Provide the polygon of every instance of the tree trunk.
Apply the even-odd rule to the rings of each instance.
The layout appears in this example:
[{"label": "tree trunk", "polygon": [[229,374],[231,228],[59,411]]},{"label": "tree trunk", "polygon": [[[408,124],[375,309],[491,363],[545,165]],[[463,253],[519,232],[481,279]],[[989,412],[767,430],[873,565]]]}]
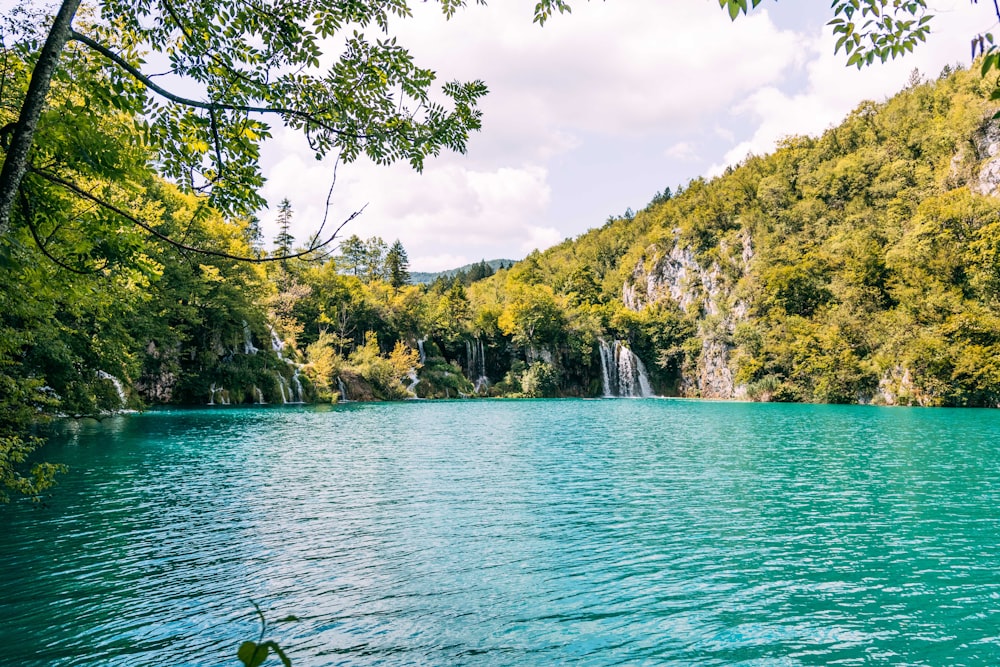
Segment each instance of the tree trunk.
[{"label": "tree trunk", "polygon": [[47,98],[52,78],[60,55],[69,38],[72,22],[82,0],[63,0],[32,73],[27,92],[0,173],[0,238],[6,235],[10,227],[11,211],[22,180],[27,169],[29,152],[32,145],[36,127]]}]

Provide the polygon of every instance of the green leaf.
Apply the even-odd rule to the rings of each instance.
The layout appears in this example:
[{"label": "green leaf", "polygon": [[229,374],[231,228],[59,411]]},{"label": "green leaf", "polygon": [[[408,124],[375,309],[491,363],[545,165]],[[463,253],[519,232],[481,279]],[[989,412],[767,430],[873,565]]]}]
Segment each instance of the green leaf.
[{"label": "green leaf", "polygon": [[237,657],[243,663],[245,667],[260,667],[269,655],[269,645],[274,642],[269,642],[259,645],[252,641],[247,641],[242,644],[238,650]]}]

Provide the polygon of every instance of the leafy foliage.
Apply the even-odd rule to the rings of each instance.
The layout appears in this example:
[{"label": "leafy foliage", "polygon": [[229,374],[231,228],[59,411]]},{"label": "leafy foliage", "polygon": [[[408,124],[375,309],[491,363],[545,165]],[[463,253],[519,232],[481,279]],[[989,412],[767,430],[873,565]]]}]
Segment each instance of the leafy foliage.
[{"label": "leafy foliage", "polygon": [[[843,49],[848,56],[847,65],[861,67],[872,64],[877,60],[883,63],[912,51],[917,44],[926,40],[931,28],[932,15],[927,14],[927,0],[834,0],[832,4],[833,18],[828,24],[838,37],[835,47],[835,53]],[[720,7],[726,10],[733,21],[761,4],[761,0],[727,0],[719,0]]]},{"label": "leafy foliage", "polygon": [[[406,285],[406,249],[378,238],[348,237],[334,258],[303,257],[264,267],[229,258],[254,254],[254,220],[225,214],[154,174],[156,146],[144,124],[112,103],[113,77],[84,49],[71,47],[55,79],[35,149],[36,163],[24,180],[14,226],[0,241],[0,480],[6,491],[38,496],[57,469],[35,463],[33,426],[56,413],[84,416],[154,403],[280,403],[287,400],[388,399],[469,395],[590,396],[601,395],[601,341],[619,340],[644,361],[656,392],[703,396],[706,375],[726,375],[750,399],[824,401],[886,400],[933,405],[996,405],[1000,400],[1000,225],[1000,212],[990,159],[1000,130],[993,121],[992,86],[973,72],[947,70],[932,84],[916,76],[906,90],[887,103],[863,103],[839,126],[816,138],[791,137],[771,156],[749,158],[716,180],[701,179],[655,195],[649,205],[511,266],[481,262],[429,285]],[[23,95],[31,54],[12,50],[0,99],[0,120],[10,122]],[[209,257],[156,241],[157,235],[183,239],[220,253]],[[139,211],[150,231],[80,193],[97,193],[124,213]],[[110,377],[124,385],[123,403]]]}]

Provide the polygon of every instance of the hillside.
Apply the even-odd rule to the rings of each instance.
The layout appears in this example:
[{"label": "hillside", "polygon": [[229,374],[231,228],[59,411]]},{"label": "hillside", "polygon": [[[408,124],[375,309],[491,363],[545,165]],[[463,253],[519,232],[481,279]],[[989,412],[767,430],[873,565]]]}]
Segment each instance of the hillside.
[{"label": "hillside", "polygon": [[512,266],[516,260],[508,259],[492,259],[468,264],[455,268],[437,272],[424,272],[410,271],[410,284],[429,284],[440,278],[450,278],[460,273],[468,273],[482,266],[487,266],[494,272],[502,268]]},{"label": "hillside", "polygon": [[[439,278],[429,285],[392,285],[382,252],[371,255],[362,270],[347,257],[256,265],[164,247],[126,223],[80,208],[51,187],[31,191],[42,216],[20,227],[0,258],[8,268],[0,277],[0,434],[23,434],[43,414],[84,414],[156,404],[265,403],[470,396],[678,396],[752,400],[996,406],[1000,400],[1000,130],[987,84],[976,73],[959,71],[911,87],[884,103],[863,103],[839,126],[816,138],[788,138],[773,155],[749,158],[717,179],[694,181],[670,198],[660,194],[645,208],[487,276]],[[194,242],[244,255],[255,252],[253,230],[245,220],[229,220],[150,174],[118,184],[116,171],[99,177],[119,187],[122,206],[144,211],[160,230],[181,229]],[[107,122],[92,131],[110,146],[132,146],[132,125]],[[136,173],[149,163],[136,148]]]},{"label": "hillside", "polygon": [[601,372],[598,356],[586,348],[598,336],[620,340],[644,360],[656,389],[669,394],[715,398],[936,405],[996,405],[1000,397],[1000,198],[1000,124],[990,119],[995,107],[985,100],[990,88],[973,72],[944,72],[940,80],[913,86],[883,104],[863,103],[841,125],[817,138],[788,138],[772,156],[751,157],[716,180],[696,180],[670,200],[657,202],[628,220],[619,219],[518,264],[511,272],[491,279],[508,304],[526,290],[542,290],[560,306],[561,322],[527,341],[526,356],[534,349],[549,349],[563,380],[591,387]]}]

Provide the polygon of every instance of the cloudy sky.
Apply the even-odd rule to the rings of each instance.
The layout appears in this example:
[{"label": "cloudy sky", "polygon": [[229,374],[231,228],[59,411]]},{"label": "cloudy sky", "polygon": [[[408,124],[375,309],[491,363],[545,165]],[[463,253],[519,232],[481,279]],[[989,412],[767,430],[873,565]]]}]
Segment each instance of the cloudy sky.
[{"label": "cloudy sky", "polygon": [[[518,258],[604,223],[608,216],[643,207],[657,191],[717,173],[751,153],[765,154],[785,135],[818,133],[839,121],[863,99],[882,100],[904,86],[914,68],[934,78],[945,64],[968,61],[971,36],[997,26],[991,3],[965,0],[929,0],[935,16],[931,39],[903,60],[858,71],[844,67],[844,54],[834,55],[827,0],[766,2],[749,16],[732,23],[714,0],[608,0],[604,2],[573,2],[572,14],[553,17],[543,29],[532,23],[533,0],[496,0],[489,6],[470,6],[446,22],[435,2],[414,3],[414,18],[399,22],[395,32],[421,65],[436,70],[440,81],[482,78],[490,88],[482,131],[472,138],[466,155],[447,154],[429,162],[419,175],[404,165],[383,167],[361,162],[339,166],[331,216],[336,220],[367,204],[365,211],[343,233],[402,240],[413,270],[436,271],[488,258]],[[287,196],[295,212],[294,233],[303,240],[316,228],[331,180],[333,161],[317,162],[299,135],[277,127],[274,140],[265,148],[264,171],[269,180],[263,192],[273,206],[262,215],[265,234],[272,237],[275,203]]]}]

